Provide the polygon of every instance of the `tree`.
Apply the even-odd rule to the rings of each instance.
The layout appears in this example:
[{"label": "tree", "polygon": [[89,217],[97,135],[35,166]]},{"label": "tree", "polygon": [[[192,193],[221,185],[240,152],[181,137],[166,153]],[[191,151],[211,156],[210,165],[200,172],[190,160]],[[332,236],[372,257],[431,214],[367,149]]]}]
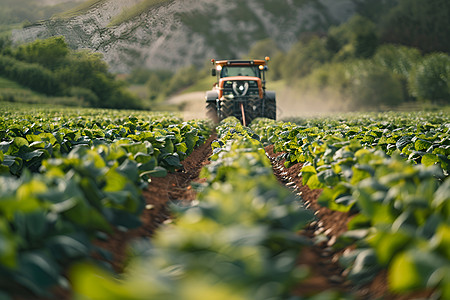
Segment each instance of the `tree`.
[{"label": "tree", "polygon": [[450,104],[450,56],[443,53],[434,53],[425,57],[422,62],[417,65],[410,77],[409,83],[412,94],[420,100],[428,100],[441,103]]},{"label": "tree", "polygon": [[28,62],[33,63],[37,63],[45,67],[53,70],[59,67],[63,62],[66,58],[70,51],[68,46],[65,41],[64,37],[57,36],[42,40],[38,40],[18,47],[15,55],[17,59]]},{"label": "tree", "polygon": [[282,72],[284,78],[291,80],[306,76],[315,68],[327,62],[331,59],[331,53],[326,48],[326,41],[318,37],[314,36],[307,41],[299,41],[292,47],[285,57]]},{"label": "tree", "polygon": [[378,23],[381,18],[394,7],[398,4],[398,0],[379,0],[375,1],[359,0],[352,0],[355,6],[356,13],[371,20],[373,22]]},{"label": "tree", "polygon": [[0,55],[0,75],[15,81],[24,86],[28,87],[33,90],[39,92],[49,95],[58,95],[61,91],[60,84],[54,73],[40,65],[33,63],[29,63],[17,60],[11,57]]},{"label": "tree", "polygon": [[276,42],[272,39],[268,38],[268,39],[261,40],[256,42],[251,48],[248,54],[248,58],[251,59],[262,59],[267,56],[271,57],[272,56],[273,56],[281,50],[278,47]]},{"label": "tree", "polygon": [[418,48],[426,52],[450,52],[450,18],[450,1],[446,0],[400,0],[398,5],[391,11],[383,21],[381,26],[382,40],[386,42],[406,45]]},{"label": "tree", "polygon": [[379,42],[376,25],[368,19],[359,15],[355,15],[345,23],[339,26],[330,28],[328,34],[326,45],[329,50],[337,54],[338,59],[343,60],[349,58],[370,58],[376,52]]},{"label": "tree", "polygon": [[415,67],[422,59],[422,55],[418,49],[405,46],[397,45],[383,45],[378,48],[376,53],[373,58],[373,62],[378,65],[384,67],[392,73],[398,77],[401,82],[404,96],[405,100],[410,100],[412,101],[416,99],[411,95],[408,86],[408,81],[410,77],[411,72]]}]

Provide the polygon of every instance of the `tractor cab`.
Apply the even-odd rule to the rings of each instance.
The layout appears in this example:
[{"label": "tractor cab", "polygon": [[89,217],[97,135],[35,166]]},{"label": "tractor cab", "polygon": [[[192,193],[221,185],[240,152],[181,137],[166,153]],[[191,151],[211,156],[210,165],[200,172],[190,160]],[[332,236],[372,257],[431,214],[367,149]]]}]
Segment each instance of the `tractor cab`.
[{"label": "tractor cab", "polygon": [[210,75],[217,77],[214,85],[213,90],[206,93],[207,109],[207,114],[215,121],[219,121],[229,116],[236,116],[245,125],[250,123],[254,118],[261,117],[265,117],[275,119],[276,110],[275,103],[275,92],[265,92],[265,72],[268,70],[267,65],[269,58],[267,57],[263,60],[210,60],[214,66]]}]

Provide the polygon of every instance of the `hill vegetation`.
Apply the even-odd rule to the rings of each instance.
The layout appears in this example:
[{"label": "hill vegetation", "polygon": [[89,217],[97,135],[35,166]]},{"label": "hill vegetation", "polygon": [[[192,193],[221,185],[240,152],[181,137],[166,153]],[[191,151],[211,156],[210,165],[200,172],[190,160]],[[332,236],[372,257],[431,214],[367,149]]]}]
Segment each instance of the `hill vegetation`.
[{"label": "hill vegetation", "polygon": [[[252,44],[246,57],[259,58],[269,55],[272,59],[270,65],[269,80],[282,90],[291,89],[294,100],[298,97],[305,102],[317,100],[334,110],[379,109],[391,108],[406,103],[426,103],[449,104],[450,100],[450,45],[446,36],[450,36],[450,22],[444,13],[450,10],[450,2],[441,0],[414,0],[382,1],[352,0],[356,14],[347,21],[339,25],[332,16],[324,17],[317,25],[307,29],[300,25],[295,34],[297,41],[289,48],[283,47],[275,38],[269,38],[263,33],[264,25],[251,10],[251,5],[236,2],[229,12],[233,16],[229,21],[236,24],[240,21],[254,18],[255,28]],[[126,91],[124,83],[116,80],[101,55],[84,50],[80,51],[72,50],[61,36],[13,47],[7,38],[0,39],[0,77],[17,83],[25,90],[2,88],[0,97],[12,101],[38,102],[47,97],[53,97],[52,101],[96,107],[117,107],[138,108],[143,106],[137,99]],[[132,71],[127,78],[130,84],[146,85],[148,90],[146,101],[162,101],[169,95],[185,90],[205,89],[205,82],[211,82],[209,66],[199,67],[194,65],[170,70],[139,68]],[[211,44],[216,43],[221,58],[227,57],[236,50],[234,46],[236,37],[212,31],[211,7],[205,7],[202,15],[195,10],[178,14],[176,18],[193,32],[200,33]],[[137,2],[111,19],[109,26],[115,26],[132,20],[160,5],[168,4],[168,0],[150,0]],[[56,17],[59,18],[83,14],[106,1],[90,0]],[[279,17],[289,10],[289,6],[277,5],[275,1],[265,0],[260,3],[260,7]],[[328,16],[329,12],[322,2],[316,2],[315,6],[321,16]],[[296,7],[304,3],[315,3],[314,1],[295,1]]]},{"label": "hill vegetation", "polygon": [[[26,88],[41,94],[42,101],[49,102],[56,102],[67,105],[67,97],[71,98],[70,102],[85,106],[111,108],[142,108],[139,99],[126,90],[124,82],[116,80],[114,75],[108,71],[108,66],[103,60],[101,55],[87,50],[70,50],[63,37],[55,37],[44,40],[39,40],[13,48],[5,46],[0,53],[0,76],[15,82]],[[0,99],[11,101],[36,102],[36,95],[24,94],[16,93],[10,89],[0,89]]]},{"label": "hill vegetation", "polygon": [[49,1],[20,0],[2,0],[0,3],[0,25],[2,26],[16,24],[33,23],[40,20],[48,19],[53,15],[60,12],[67,11],[76,5],[82,0],[71,1],[57,0],[49,2]]},{"label": "hill vegetation", "polygon": [[111,20],[109,26],[116,26],[121,24],[132,19],[153,8],[158,5],[173,1],[174,0],[143,0],[143,1],[127,9],[126,9],[120,14]]},{"label": "hill vegetation", "polygon": [[65,19],[73,17],[85,13],[92,8],[105,2],[107,0],[87,0],[89,1],[85,1],[69,10],[61,12],[61,13],[55,15],[56,18],[65,18]]},{"label": "hill vegetation", "polygon": [[174,70],[192,63],[198,67],[203,65],[206,57],[219,55],[223,58],[235,58],[246,54],[253,43],[258,40],[271,37],[286,51],[297,39],[299,34],[305,31],[316,31],[325,32],[330,25],[339,24],[347,19],[354,11],[352,0],[343,0],[338,3],[332,0],[311,0],[291,1],[281,4],[272,0],[233,0],[229,1],[199,0],[170,1],[166,0],[132,0],[128,1],[112,0],[90,0],[70,11],[58,15],[48,20],[34,24],[21,30],[13,30],[12,39],[15,44],[31,42],[37,38],[45,39],[52,36],[63,35],[70,47],[76,49],[87,48],[103,53],[106,60],[114,72],[129,73],[133,68],[144,67],[155,69],[170,69]]},{"label": "hill vegetation", "polygon": [[[442,11],[450,11],[450,3],[441,1],[403,0],[401,1],[380,1],[377,5],[369,1],[355,1],[357,14],[346,22],[338,26],[330,26],[325,34],[312,32],[300,34],[298,42],[286,51],[281,50],[273,39],[266,39],[256,42],[250,50],[247,57],[252,58],[260,58],[270,54],[272,58],[269,75],[270,81],[281,81],[286,85],[295,90],[294,94],[302,96],[304,102],[319,99],[334,110],[383,109],[417,101],[423,103],[450,104],[450,47],[444,40],[443,35],[450,35],[449,19],[443,17]],[[165,86],[165,92],[170,93],[178,90],[170,88],[172,78],[165,76],[156,81],[157,72],[149,72],[148,84],[150,91],[161,90],[161,85]],[[190,76],[194,82],[202,81],[208,72],[204,70],[186,72],[187,68],[179,70],[174,76],[184,73],[183,78]],[[414,13],[405,18],[405,13],[411,10],[404,7],[414,7]],[[410,24],[415,24],[415,31],[407,29]],[[132,73],[131,81],[137,73],[142,75],[142,70]],[[430,20],[434,20],[433,26],[428,26]]]}]

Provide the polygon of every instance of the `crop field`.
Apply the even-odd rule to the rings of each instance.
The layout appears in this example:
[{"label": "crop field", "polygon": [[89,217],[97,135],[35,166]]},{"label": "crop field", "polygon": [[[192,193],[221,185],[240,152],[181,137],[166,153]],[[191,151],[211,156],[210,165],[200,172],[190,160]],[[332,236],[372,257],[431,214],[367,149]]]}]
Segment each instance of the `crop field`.
[{"label": "crop field", "polygon": [[228,118],[217,124],[201,119],[185,121],[178,115],[152,112],[27,106],[11,103],[0,103],[0,299],[253,299],[450,299],[450,118],[448,112],[437,112],[350,114],[279,121],[258,118],[245,128],[234,118]]}]

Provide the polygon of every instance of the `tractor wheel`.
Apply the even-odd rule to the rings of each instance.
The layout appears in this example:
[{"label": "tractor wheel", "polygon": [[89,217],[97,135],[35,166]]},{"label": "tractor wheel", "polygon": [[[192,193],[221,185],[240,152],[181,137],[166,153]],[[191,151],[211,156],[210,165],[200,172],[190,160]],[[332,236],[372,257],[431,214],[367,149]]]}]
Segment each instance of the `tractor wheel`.
[{"label": "tractor wheel", "polygon": [[[234,116],[234,101],[230,100],[224,100],[226,101],[222,101],[220,112],[219,121],[231,116]],[[238,117],[237,115],[236,117]]]},{"label": "tractor wheel", "polygon": [[263,117],[271,119],[276,120],[276,101],[275,97],[266,97],[264,100]]},{"label": "tractor wheel", "polygon": [[213,102],[207,102],[206,105],[206,116],[211,119],[214,123],[218,123],[219,121],[219,117],[218,117],[216,104]]},{"label": "tractor wheel", "polygon": [[246,116],[246,120],[247,124],[249,124],[255,119],[259,117],[261,117],[261,100],[257,98],[252,98],[248,100],[245,111]]}]

